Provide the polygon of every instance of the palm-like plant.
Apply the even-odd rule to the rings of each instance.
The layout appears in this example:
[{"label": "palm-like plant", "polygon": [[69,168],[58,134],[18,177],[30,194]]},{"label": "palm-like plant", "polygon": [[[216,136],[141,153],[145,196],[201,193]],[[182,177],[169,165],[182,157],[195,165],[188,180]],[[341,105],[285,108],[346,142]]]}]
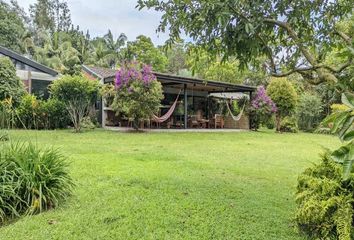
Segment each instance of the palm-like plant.
[{"label": "palm-like plant", "polygon": [[334,160],[339,163],[343,164],[343,175],[344,179],[347,179],[351,172],[354,161],[354,94],[348,92],[342,94],[342,100],[343,106],[334,111],[331,115],[326,118],[323,123],[329,127],[330,127],[332,133],[336,133],[339,137],[343,144],[340,148],[334,151],[331,155]]},{"label": "palm-like plant", "polygon": [[103,37],[107,50],[106,58],[108,61],[109,66],[112,68],[116,67],[116,64],[121,61],[122,61],[123,58],[122,49],[125,45],[127,40],[127,36],[123,33],[122,32],[119,36],[115,41],[112,32],[109,30],[107,34]]}]

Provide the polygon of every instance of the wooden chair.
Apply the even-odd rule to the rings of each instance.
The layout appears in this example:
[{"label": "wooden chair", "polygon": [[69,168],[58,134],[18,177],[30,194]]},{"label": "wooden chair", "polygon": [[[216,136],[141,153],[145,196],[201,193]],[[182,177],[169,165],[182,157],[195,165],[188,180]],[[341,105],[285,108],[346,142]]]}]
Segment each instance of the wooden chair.
[{"label": "wooden chair", "polygon": [[215,115],[211,122],[212,126],[216,129],[217,128],[224,128],[224,121],[223,116],[219,114],[215,114]]},{"label": "wooden chair", "polygon": [[197,128],[199,127],[199,123],[197,119],[197,116],[195,115],[191,115],[189,119],[188,127],[189,126],[192,128],[196,127]]}]

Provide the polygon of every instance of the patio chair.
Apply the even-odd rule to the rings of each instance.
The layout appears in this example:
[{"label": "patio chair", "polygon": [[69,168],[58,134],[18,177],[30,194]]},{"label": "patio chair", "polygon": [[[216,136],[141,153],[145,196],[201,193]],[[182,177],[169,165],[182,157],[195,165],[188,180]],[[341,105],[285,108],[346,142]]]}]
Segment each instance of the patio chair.
[{"label": "patio chair", "polygon": [[189,126],[192,128],[196,127],[197,128],[199,127],[199,123],[197,119],[197,116],[195,115],[191,115],[189,119],[188,127]]},{"label": "patio chair", "polygon": [[218,128],[222,128],[220,129],[224,128],[224,121],[223,116],[219,114],[215,114],[214,118],[212,119],[211,124],[215,129]]}]

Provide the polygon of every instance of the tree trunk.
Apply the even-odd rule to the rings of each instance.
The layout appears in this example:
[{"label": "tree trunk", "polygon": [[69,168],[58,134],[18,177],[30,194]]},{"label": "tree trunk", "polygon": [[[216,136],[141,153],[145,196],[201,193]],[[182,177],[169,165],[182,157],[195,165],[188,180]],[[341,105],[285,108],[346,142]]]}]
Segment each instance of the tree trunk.
[{"label": "tree trunk", "polygon": [[138,131],[139,129],[139,121],[140,123],[139,119],[134,119],[132,123],[133,125],[134,130]]},{"label": "tree trunk", "polygon": [[280,128],[281,118],[279,114],[276,114],[276,131],[279,132],[280,132]]}]

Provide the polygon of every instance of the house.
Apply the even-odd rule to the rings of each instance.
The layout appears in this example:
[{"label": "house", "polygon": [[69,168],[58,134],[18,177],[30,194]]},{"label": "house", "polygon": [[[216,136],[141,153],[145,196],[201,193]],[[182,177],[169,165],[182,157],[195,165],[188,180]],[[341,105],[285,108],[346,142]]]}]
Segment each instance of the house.
[{"label": "house", "polygon": [[[233,117],[228,114],[221,113],[218,108],[223,107],[224,111],[227,111],[225,105],[228,101],[239,100],[244,97],[250,99],[256,88],[251,86],[214,81],[208,81],[201,79],[177,76],[168,74],[154,72],[157,79],[162,85],[165,98],[161,103],[160,116],[164,116],[174,104],[177,100],[177,105],[173,113],[166,122],[155,124],[159,128],[213,128],[215,127],[237,129],[250,129],[250,120],[247,114],[243,114],[239,120],[235,121]],[[111,69],[84,65],[82,68],[83,74],[89,78],[97,79],[103,84],[114,84],[116,71]],[[124,119],[124,117],[117,117],[107,105],[105,107],[102,100],[99,109],[99,121],[103,127],[108,126],[117,126],[124,127],[129,126],[129,119]],[[221,117],[220,124],[216,124],[217,120]]]},{"label": "house", "polygon": [[0,46],[0,57],[3,56],[9,57],[15,65],[17,75],[24,83],[28,92],[37,96],[45,99],[49,97],[48,87],[51,83],[53,81],[59,77],[59,73],[56,71],[39,63],[24,56],[4,47]]}]

